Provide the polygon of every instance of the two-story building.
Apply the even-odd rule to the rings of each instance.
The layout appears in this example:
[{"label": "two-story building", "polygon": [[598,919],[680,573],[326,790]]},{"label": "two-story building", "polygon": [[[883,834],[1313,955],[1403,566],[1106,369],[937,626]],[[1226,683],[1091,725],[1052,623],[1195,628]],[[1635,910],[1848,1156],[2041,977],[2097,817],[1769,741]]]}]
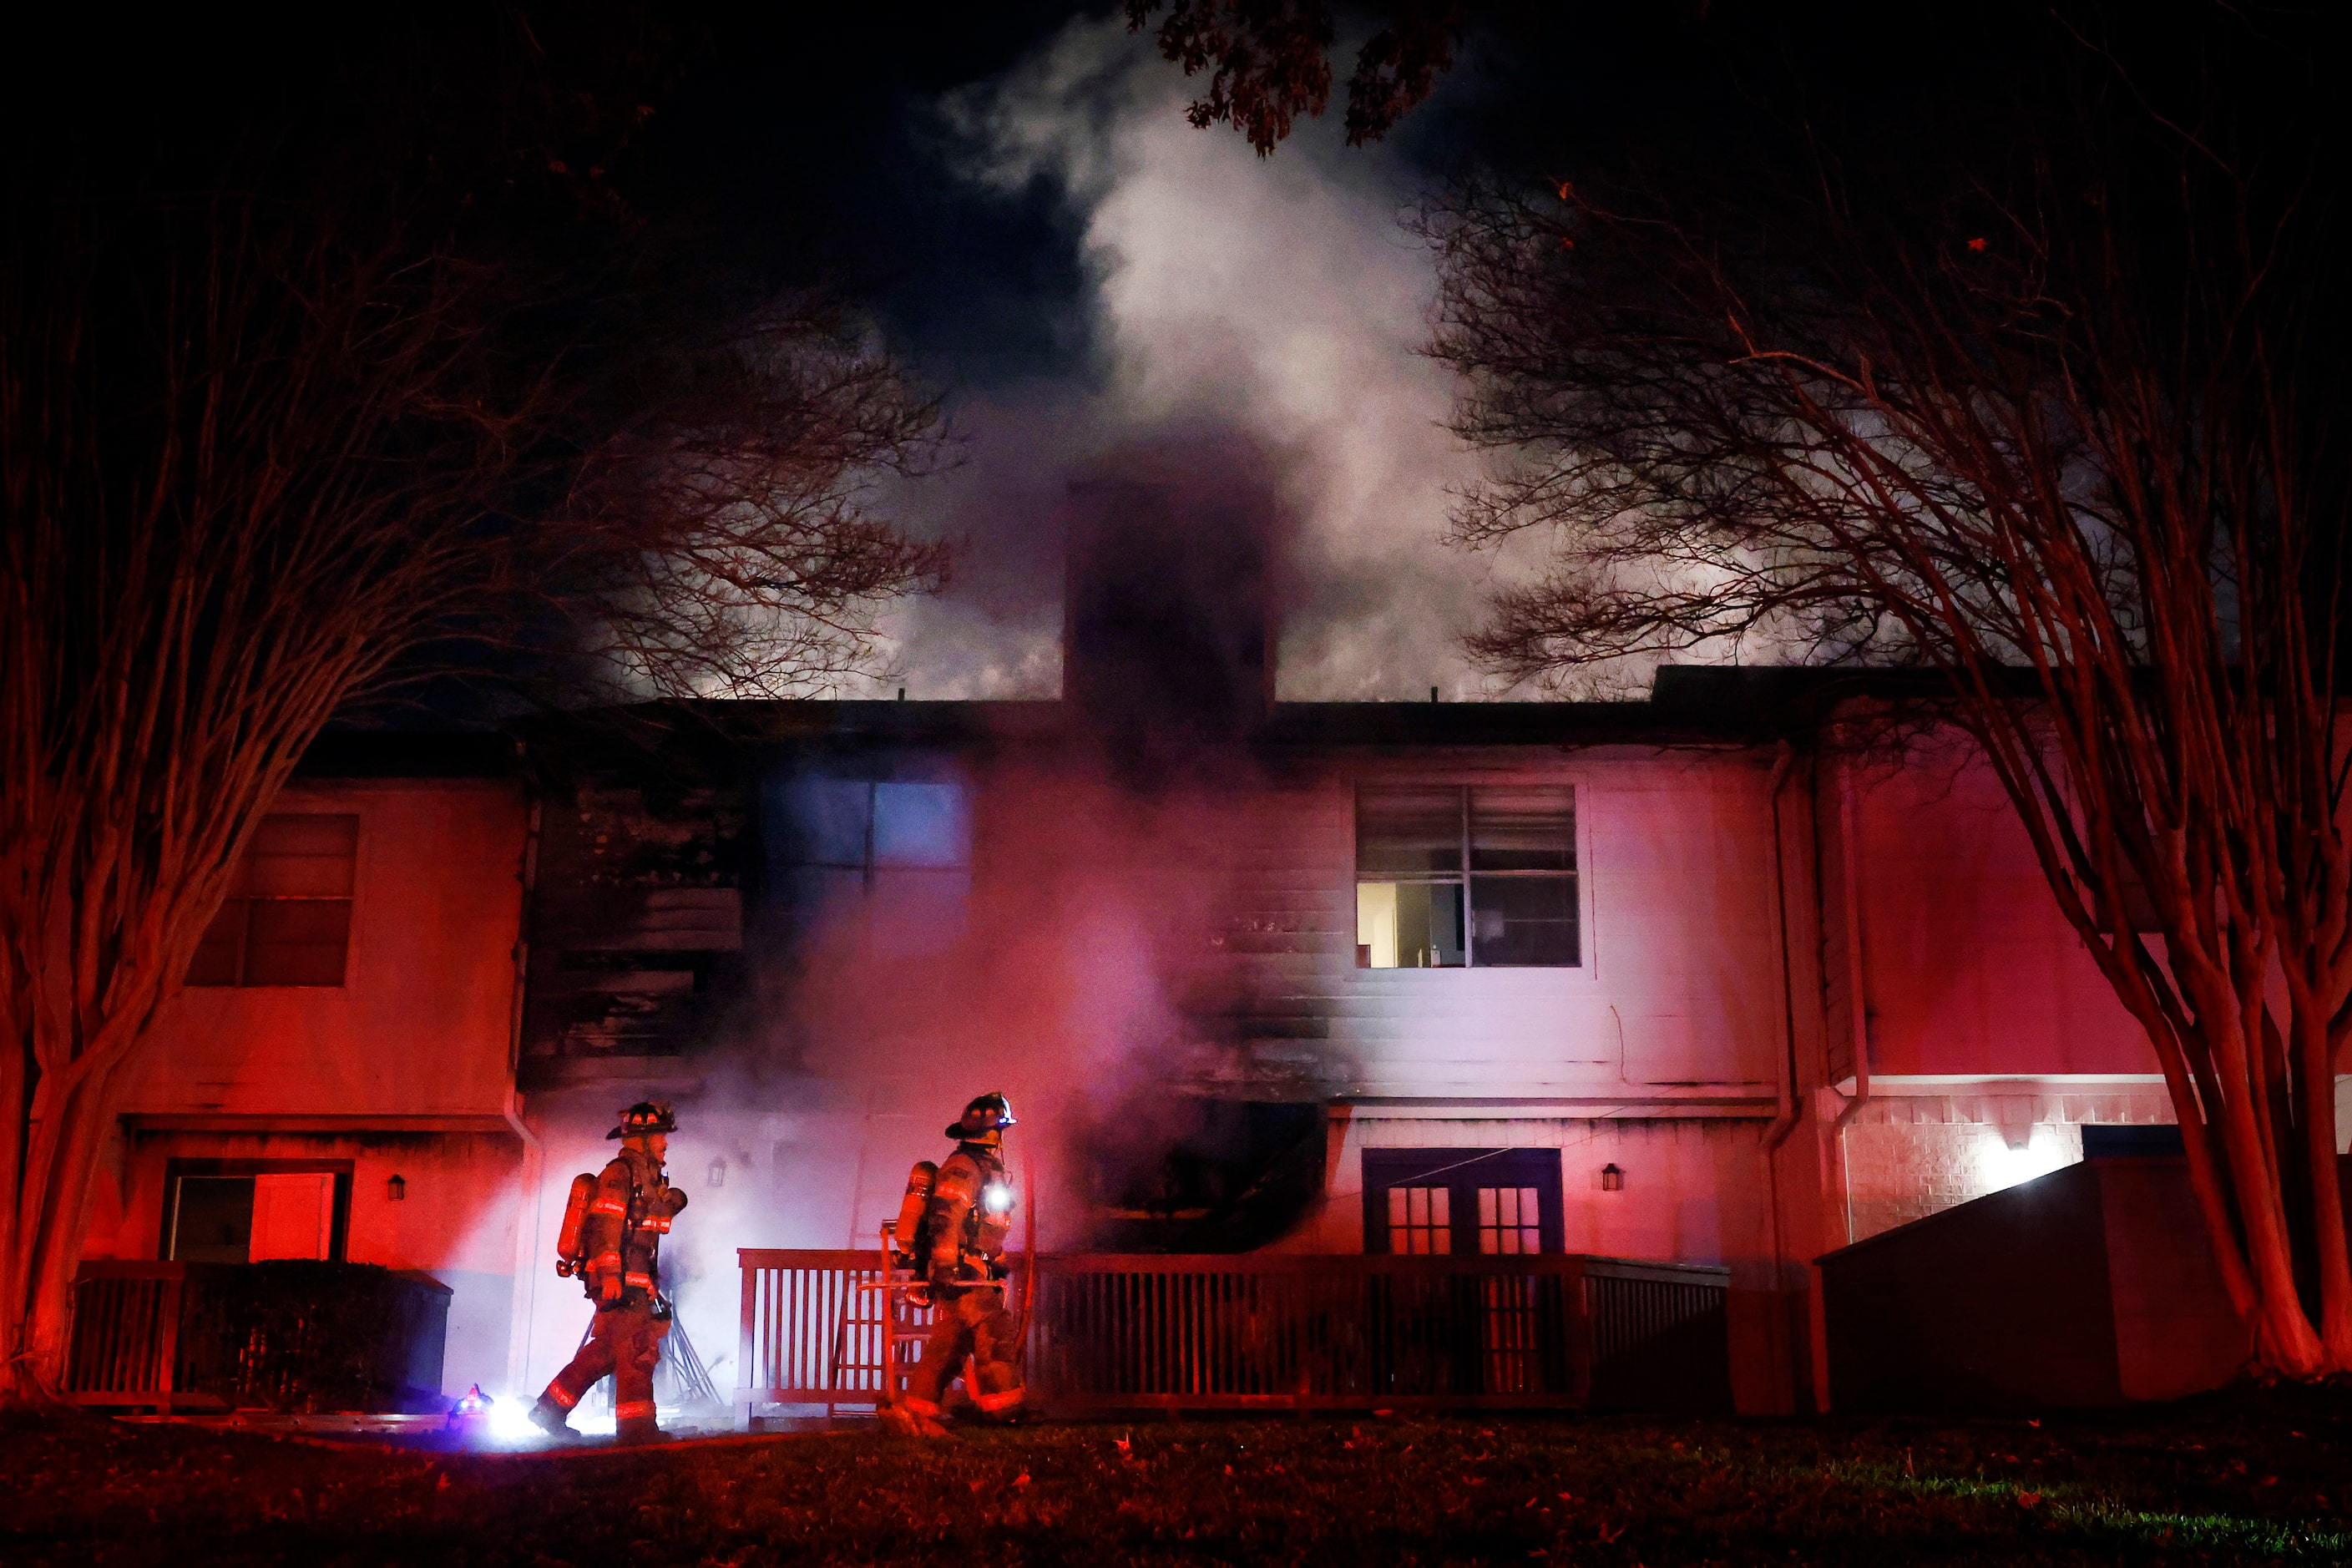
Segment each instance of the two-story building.
[{"label": "two-story building", "polygon": [[2084,1129],[2171,1121],[2151,1054],[2056,913],[2006,805],[1959,753],[1887,763],[1825,752],[1820,680],[1769,671],[1666,670],[1645,703],[1265,704],[1205,726],[1071,702],[663,705],[525,725],[518,741],[376,737],[323,744],[274,810],[124,1110],[89,1256],[218,1261],[327,1256],[428,1271],[453,1290],[445,1387],[529,1393],[571,1353],[586,1310],[550,1256],[568,1177],[604,1160],[614,1110],[644,1095],[679,1102],[671,1172],[694,1199],[666,1255],[684,1324],[724,1385],[734,1345],[736,1247],[864,1246],[967,1097],[994,1088],[1013,1095],[1026,1235],[1045,1249],[1583,1252],[1728,1266],[1737,1397],[1748,1410],[1802,1409],[1822,1397],[1816,1255],[2083,1157]]},{"label": "two-story building", "polygon": [[[1807,1260],[1831,1248],[2082,1158],[2084,1127],[2171,1121],[2152,1055],[2055,911],[2008,808],[1960,753],[1886,762],[1824,754],[1808,677],[1670,669],[1648,703],[1273,705],[1223,739],[1161,744],[1073,704],[828,703],[625,715],[645,757],[698,756],[694,769],[645,771],[610,740],[547,749],[601,759],[544,812],[521,1079],[533,1124],[579,1163],[625,1086],[667,1085],[685,1120],[672,1162],[699,1205],[677,1238],[688,1327],[716,1362],[732,1337],[732,1247],[863,1245],[964,1098],[1002,1087],[1023,1117],[1014,1145],[1040,1246],[1129,1250],[1576,1251],[1729,1266],[1737,1389],[1743,1408],[1800,1408],[1817,1399],[1820,1322]],[[562,1340],[568,1292],[535,1335]]]}]

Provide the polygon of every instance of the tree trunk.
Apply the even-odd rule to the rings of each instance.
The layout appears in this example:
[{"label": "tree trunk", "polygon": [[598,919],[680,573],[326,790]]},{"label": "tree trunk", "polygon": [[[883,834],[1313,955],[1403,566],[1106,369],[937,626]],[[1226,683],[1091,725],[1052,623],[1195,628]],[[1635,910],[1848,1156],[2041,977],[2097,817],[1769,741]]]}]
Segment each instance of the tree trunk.
[{"label": "tree trunk", "polygon": [[28,1262],[18,1300],[7,1302],[15,1333],[8,1363],[14,1373],[6,1396],[18,1402],[57,1398],[66,1387],[66,1360],[73,1312],[73,1278],[82,1263],[82,1237],[112,1109],[106,1089],[109,1074],[93,1074],[79,1082],[55,1117],[43,1116],[35,1141],[47,1146],[49,1178],[40,1192],[30,1192],[18,1206],[24,1220]]},{"label": "tree trunk", "polygon": [[64,1390],[74,1279],[79,1265],[89,1212],[111,1119],[113,1073],[101,1069],[83,1074],[59,1103],[37,1105],[27,1152],[26,1174],[42,1178],[10,1194],[16,1220],[13,1261],[0,1304],[5,1336],[0,1342],[9,1376],[0,1396],[17,1403],[55,1399]]},{"label": "tree trunk", "polygon": [[2334,1053],[2328,1040],[2325,1018],[2306,985],[2290,971],[2291,1028],[2298,1090],[2309,1108],[2304,1120],[2321,1311],[2319,1331],[2334,1368],[2352,1372],[2352,1237],[2347,1237],[2343,1203],[2335,1102]]}]

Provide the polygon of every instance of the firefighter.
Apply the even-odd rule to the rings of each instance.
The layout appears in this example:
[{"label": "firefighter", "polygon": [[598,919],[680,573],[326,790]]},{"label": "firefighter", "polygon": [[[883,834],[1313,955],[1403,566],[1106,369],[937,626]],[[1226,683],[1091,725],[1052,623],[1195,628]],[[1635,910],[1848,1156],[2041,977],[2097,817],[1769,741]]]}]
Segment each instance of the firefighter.
[{"label": "firefighter", "polygon": [[1019,1325],[1006,1304],[1003,1254],[1010,1228],[1013,1197],[1002,1158],[1003,1131],[1015,1123],[1004,1095],[992,1092],[970,1101],[959,1121],[944,1131],[958,1147],[940,1167],[929,1199],[917,1267],[923,1271],[933,1310],[932,1322],[903,1396],[886,1410],[888,1421],[900,1430],[930,1436],[941,1434],[940,1399],[969,1355],[973,1364],[966,1390],[980,1411],[992,1418],[1004,1419],[1024,1399],[1018,1365]]},{"label": "firefighter", "polygon": [[532,1421],[552,1435],[569,1436],[568,1415],[600,1377],[614,1376],[617,1437],[624,1442],[659,1440],[651,1384],[672,1314],[656,1289],[658,1245],[688,1199],[669,1184],[663,1168],[667,1136],[677,1126],[667,1102],[643,1101],[626,1108],[607,1138],[622,1141],[622,1149],[600,1174],[583,1235],[581,1278],[595,1310],[589,1339],[542,1394],[530,1414]]}]

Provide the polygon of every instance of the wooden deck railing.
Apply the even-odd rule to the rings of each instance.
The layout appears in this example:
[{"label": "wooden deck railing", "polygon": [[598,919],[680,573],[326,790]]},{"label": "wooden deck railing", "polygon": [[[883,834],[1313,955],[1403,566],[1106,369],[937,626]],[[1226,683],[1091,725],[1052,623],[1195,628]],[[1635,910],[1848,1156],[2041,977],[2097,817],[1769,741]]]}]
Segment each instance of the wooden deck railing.
[{"label": "wooden deck railing", "polygon": [[218,1396],[187,1392],[187,1360],[181,1331],[191,1304],[186,1292],[188,1265],[180,1262],[92,1260],[81,1264],[77,1275],[65,1391],[75,1403],[89,1405],[220,1407]]},{"label": "wooden deck railing", "polygon": [[[177,1408],[274,1407],[383,1410],[438,1397],[449,1289],[425,1275],[341,1264],[233,1264],[143,1260],[88,1260],[77,1271],[65,1381],[67,1397],[84,1405]],[[352,1343],[355,1332],[374,1336],[371,1342]]]},{"label": "wooden deck railing", "polygon": [[[1571,1255],[1497,1257],[1066,1255],[1043,1258],[1025,1332],[1026,1379],[1033,1401],[1053,1409],[1405,1407],[1728,1409],[1727,1269]],[[875,1252],[740,1251],[743,1288],[736,1413],[741,1425],[761,1405],[871,1406],[910,1360],[928,1315],[870,1286],[882,1279]]]}]

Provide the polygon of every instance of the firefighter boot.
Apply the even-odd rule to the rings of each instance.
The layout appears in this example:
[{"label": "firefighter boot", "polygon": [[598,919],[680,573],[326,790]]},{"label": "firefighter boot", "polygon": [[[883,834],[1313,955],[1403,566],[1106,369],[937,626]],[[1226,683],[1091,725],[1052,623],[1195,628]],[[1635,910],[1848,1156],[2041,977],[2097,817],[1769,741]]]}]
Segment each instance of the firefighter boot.
[{"label": "firefighter boot", "polygon": [[577,1441],[579,1435],[568,1426],[569,1408],[547,1393],[543,1394],[527,1414],[530,1421],[551,1436],[561,1441]]},{"label": "firefighter boot", "polygon": [[936,1416],[911,1409],[902,1403],[883,1404],[877,1412],[878,1423],[883,1430],[898,1436],[920,1438],[942,1438],[948,1435],[946,1428]]},{"label": "firefighter boot", "polygon": [[650,1423],[636,1423],[625,1429],[616,1429],[615,1438],[616,1446],[628,1447],[660,1445],[680,1441],[679,1435],[663,1429]]}]

